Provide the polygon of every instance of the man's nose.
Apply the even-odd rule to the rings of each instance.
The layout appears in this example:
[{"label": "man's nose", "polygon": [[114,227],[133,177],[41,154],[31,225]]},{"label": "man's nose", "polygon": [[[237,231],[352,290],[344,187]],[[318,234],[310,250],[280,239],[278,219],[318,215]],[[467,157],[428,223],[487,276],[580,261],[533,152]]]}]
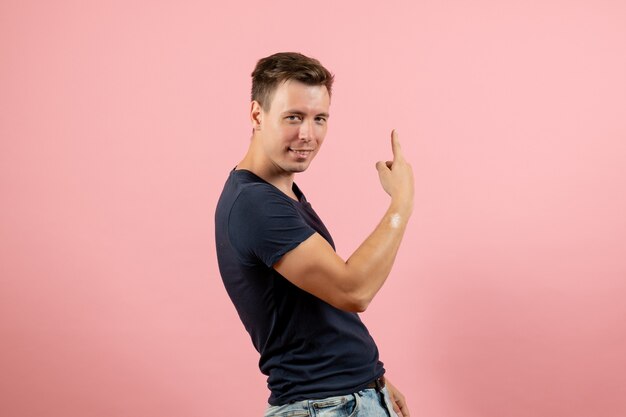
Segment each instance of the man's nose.
[{"label": "man's nose", "polygon": [[309,141],[313,138],[313,134],[314,135],[312,122],[310,121],[305,120],[301,125],[300,127],[299,138],[305,141]]}]

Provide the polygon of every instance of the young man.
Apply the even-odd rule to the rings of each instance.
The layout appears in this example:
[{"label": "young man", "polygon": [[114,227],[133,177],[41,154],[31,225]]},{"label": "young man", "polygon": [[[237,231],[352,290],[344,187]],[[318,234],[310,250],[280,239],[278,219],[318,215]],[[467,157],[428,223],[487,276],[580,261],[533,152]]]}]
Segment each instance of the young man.
[{"label": "young man", "polygon": [[323,410],[333,416],[393,416],[392,408],[403,416],[410,416],[404,397],[383,375],[385,371],[379,359],[376,345],[357,313],[365,310],[389,274],[413,207],[413,176],[411,166],[405,161],[395,131],[391,135],[393,160],[376,164],[382,186],[391,198],[389,208],[376,228],[346,262],[337,255],[330,234],[294,181],[295,174],[306,170],[320,149],[327,131],[333,75],[316,60],[297,53],[279,53],[259,60],[252,75],[252,99],[250,116],[253,132],[248,152],[228,177],[216,210],[216,245],[220,270],[225,286],[254,345],[260,354],[260,370],[267,375],[271,394],[266,416],[290,415],[317,415]]}]

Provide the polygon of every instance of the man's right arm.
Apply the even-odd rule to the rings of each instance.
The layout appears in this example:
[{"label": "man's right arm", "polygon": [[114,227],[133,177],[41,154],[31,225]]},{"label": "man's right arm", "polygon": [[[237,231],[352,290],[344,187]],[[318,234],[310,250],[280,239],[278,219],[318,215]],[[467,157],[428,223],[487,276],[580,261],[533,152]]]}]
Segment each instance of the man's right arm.
[{"label": "man's right arm", "polygon": [[383,189],[391,196],[391,203],[380,223],[370,235],[346,261],[339,257],[326,240],[320,235],[316,233],[287,253],[274,265],[274,269],[295,285],[342,310],[357,312],[364,311],[384,283],[391,269],[413,208],[413,175],[411,167],[403,157],[395,130],[392,135],[393,161],[376,163]]}]

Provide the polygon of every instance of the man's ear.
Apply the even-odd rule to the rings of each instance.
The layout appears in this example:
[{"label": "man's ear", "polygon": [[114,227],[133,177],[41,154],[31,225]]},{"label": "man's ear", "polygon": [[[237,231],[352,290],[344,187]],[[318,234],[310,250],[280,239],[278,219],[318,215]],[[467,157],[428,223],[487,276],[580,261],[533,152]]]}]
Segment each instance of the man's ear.
[{"label": "man's ear", "polygon": [[251,103],[250,118],[253,130],[260,130],[262,123],[262,108],[259,102],[254,99]]}]

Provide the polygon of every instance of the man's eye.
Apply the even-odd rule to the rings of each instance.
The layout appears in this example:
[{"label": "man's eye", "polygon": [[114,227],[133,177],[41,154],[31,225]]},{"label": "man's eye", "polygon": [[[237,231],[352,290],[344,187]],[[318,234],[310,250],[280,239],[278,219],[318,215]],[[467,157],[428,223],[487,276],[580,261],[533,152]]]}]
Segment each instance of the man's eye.
[{"label": "man's eye", "polygon": [[320,118],[316,118],[316,121],[321,124],[322,124],[326,123],[326,119],[322,117],[318,117]]},{"label": "man's eye", "polygon": [[290,121],[298,121],[300,120],[300,116],[294,115],[289,115],[291,116],[287,116],[286,119]]}]

